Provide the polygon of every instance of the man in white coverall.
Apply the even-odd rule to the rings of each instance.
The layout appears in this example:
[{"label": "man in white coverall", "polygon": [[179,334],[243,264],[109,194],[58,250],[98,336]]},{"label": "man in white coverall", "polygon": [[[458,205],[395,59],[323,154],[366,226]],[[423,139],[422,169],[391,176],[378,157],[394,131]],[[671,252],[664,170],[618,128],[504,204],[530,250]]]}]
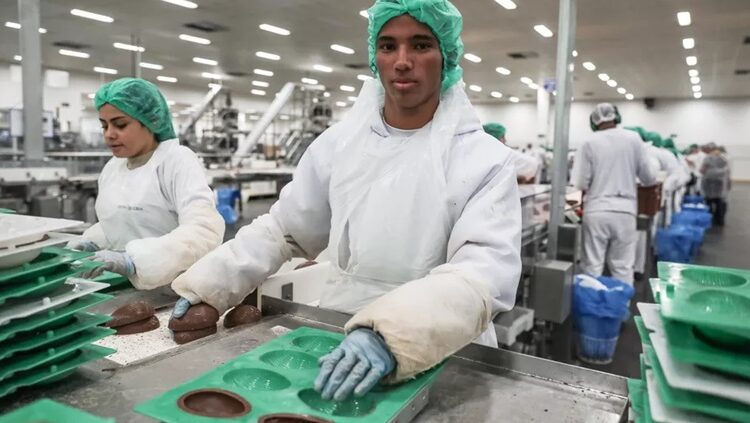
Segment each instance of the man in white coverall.
[{"label": "man in white coverall", "polygon": [[584,250],[583,270],[593,276],[601,276],[606,262],[612,276],[632,285],[637,238],[636,226],[637,206],[637,179],[644,187],[656,184],[656,171],[650,163],[640,138],[636,133],[617,127],[621,119],[618,110],[610,103],[600,103],[590,115],[590,125],[595,132],[579,149],[574,163],[573,184],[584,192],[583,246]]},{"label": "man in white coverall", "polygon": [[179,319],[190,305],[203,301],[222,312],[237,304],[292,256],[313,258],[327,247],[336,273],[326,283],[319,307],[355,314],[345,326],[346,338],[338,348],[320,360],[321,370],[314,387],[326,399],[344,400],[352,393],[362,396],[381,380],[389,384],[406,380],[434,366],[472,341],[497,346],[491,320],[495,313],[513,308],[520,271],[521,209],[510,150],[487,135],[465,93],[459,63],[463,55],[462,16],[448,0],[377,0],[369,11],[369,63],[377,78],[365,82],[356,103],[343,121],[328,129],[309,147],[296,170],[293,182],[286,186],[271,211],[240,230],[235,238],[206,256],[173,282],[172,287],[182,297],[175,306],[174,316]]}]

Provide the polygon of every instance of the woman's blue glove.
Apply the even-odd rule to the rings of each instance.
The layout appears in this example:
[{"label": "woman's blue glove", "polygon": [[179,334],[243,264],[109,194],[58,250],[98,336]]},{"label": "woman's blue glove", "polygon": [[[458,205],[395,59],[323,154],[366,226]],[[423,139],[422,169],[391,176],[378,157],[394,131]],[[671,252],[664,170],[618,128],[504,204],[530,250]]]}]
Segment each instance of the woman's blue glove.
[{"label": "woman's blue glove", "polygon": [[182,318],[193,304],[189,303],[191,302],[181,296],[175,304],[171,317],[177,319]]},{"label": "woman's blue glove", "polygon": [[94,243],[90,241],[81,238],[71,241],[67,243],[65,248],[79,251],[88,252],[95,252],[101,249]]},{"label": "woman's blue glove", "polygon": [[135,275],[136,271],[134,263],[128,254],[124,252],[120,252],[109,250],[102,250],[95,253],[91,260],[97,262],[103,263],[103,265],[87,271],[80,276],[85,279],[91,279],[100,275],[106,270],[128,277]]},{"label": "woman's blue glove", "polygon": [[323,399],[329,400],[344,401],[353,391],[356,396],[362,397],[367,393],[385,376],[391,373],[395,367],[396,363],[383,338],[370,329],[360,328],[350,333],[337,348],[320,359],[321,370],[314,384],[314,389],[321,394]]}]

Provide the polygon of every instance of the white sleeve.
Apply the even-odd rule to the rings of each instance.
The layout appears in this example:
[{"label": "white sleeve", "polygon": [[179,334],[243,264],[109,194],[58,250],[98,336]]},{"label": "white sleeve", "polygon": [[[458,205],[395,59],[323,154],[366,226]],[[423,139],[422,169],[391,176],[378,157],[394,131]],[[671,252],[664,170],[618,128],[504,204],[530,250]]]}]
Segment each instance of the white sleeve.
[{"label": "white sleeve", "polygon": [[173,205],[178,216],[179,226],[166,235],[139,239],[131,241],[126,245],[126,251],[135,263],[136,273],[130,280],[137,289],[151,289],[171,283],[174,279],[202,257],[221,244],[225,229],[224,221],[216,209],[213,194],[208,184],[204,169],[195,154],[186,149],[177,152],[173,158],[164,162],[158,170],[160,186],[169,203]]},{"label": "white sleeve", "polygon": [[322,136],[311,145],[302,158],[294,174],[293,180],[282,190],[279,200],[272,206],[270,213],[259,217],[239,231],[235,238],[225,243],[192,266],[172,283],[172,290],[193,303],[200,301],[210,304],[221,313],[239,303],[269,276],[277,272],[282,264],[292,258],[295,252],[312,259],[326,247],[329,235],[331,214],[328,198],[328,182],[330,178],[329,162],[331,155],[326,149],[330,143]]},{"label": "white sleeve", "polygon": [[517,177],[524,179],[529,179],[535,177],[539,167],[539,163],[535,158],[523,153],[517,151],[513,151],[512,156],[514,160],[514,165],[516,169]]},{"label": "white sleeve", "polygon": [[396,371],[387,377],[386,382],[393,383],[405,380],[433,367],[475,339],[487,328],[496,312],[508,310],[514,306],[516,291],[521,271],[521,209],[515,172],[507,160],[504,165],[495,167],[469,201],[455,224],[449,239],[447,251],[448,262],[434,269],[425,277],[405,284],[384,295],[361,310],[346,325],[347,332],[362,327],[372,328],[384,338],[397,363]]},{"label": "white sleeve", "polygon": [[641,185],[648,187],[657,184],[658,170],[654,167],[649,159],[649,152],[647,146],[639,141],[637,161],[637,177]]},{"label": "white sleeve", "polygon": [[586,142],[581,148],[576,151],[575,157],[573,163],[573,168],[571,172],[571,184],[576,188],[584,191],[589,189],[591,181],[592,175],[591,161],[588,144]]}]

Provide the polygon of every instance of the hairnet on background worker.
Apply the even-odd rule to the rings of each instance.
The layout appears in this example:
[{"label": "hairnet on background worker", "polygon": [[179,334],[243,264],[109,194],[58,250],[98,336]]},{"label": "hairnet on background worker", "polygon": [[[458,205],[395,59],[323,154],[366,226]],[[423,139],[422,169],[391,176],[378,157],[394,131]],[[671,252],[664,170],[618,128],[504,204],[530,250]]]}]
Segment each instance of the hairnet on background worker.
[{"label": "hairnet on background worker", "polygon": [[502,124],[496,123],[487,123],[483,125],[484,131],[490,135],[503,142],[506,134],[506,128]]},{"label": "hairnet on background worker", "polygon": [[[415,1],[378,1],[369,9],[371,42],[377,43],[370,53],[378,79],[366,81],[353,107],[344,120],[325,131],[308,149],[296,169],[293,181],[285,187],[270,212],[240,230],[235,238],[204,257],[173,282],[172,288],[183,297],[175,306],[174,315],[178,319],[192,303],[205,302],[222,312],[235,305],[293,256],[313,258],[327,248],[334,271],[324,287],[319,307],[355,314],[346,325],[347,336],[339,348],[321,359],[321,371],[314,385],[324,398],[342,399],[350,394],[363,395],[381,380],[400,383],[434,366],[472,341],[498,346],[490,321],[495,313],[513,308],[520,271],[520,203],[509,149],[486,135],[459,79],[461,16],[447,0]],[[416,103],[412,115],[400,113],[400,108]],[[416,48],[414,38],[422,40]]]},{"label": "hairnet on background worker", "polygon": [[595,131],[577,152],[574,164],[572,183],[584,192],[583,247],[584,251],[583,270],[593,276],[601,276],[606,263],[613,277],[632,285],[637,239],[636,225],[637,203],[636,178],[646,187],[656,184],[656,170],[652,167],[640,137],[631,131],[616,127],[620,118],[615,107],[607,102],[597,105],[590,117],[590,122]]},{"label": "hairnet on background worker", "polygon": [[95,206],[98,222],[84,232],[82,239],[68,244],[71,248],[97,252],[92,259],[105,265],[85,275],[91,277],[105,269],[127,276],[137,289],[151,289],[171,283],[176,276],[221,243],[225,229],[223,220],[215,208],[213,193],[208,185],[203,167],[195,154],[186,147],[180,146],[174,131],[168,106],[162,94],[155,85],[142,79],[122,78],[104,85],[96,93],[94,103],[99,112],[106,143],[113,151],[114,157],[107,162],[98,178],[98,193]]},{"label": "hairnet on background worker", "polygon": [[[519,183],[528,183],[533,182],[540,169],[542,163],[535,157],[530,154],[525,154],[514,149],[511,149],[512,164],[516,171],[517,179]],[[506,129],[502,124],[491,122],[483,125],[483,130],[490,135],[497,139],[504,144],[506,143]]]}]

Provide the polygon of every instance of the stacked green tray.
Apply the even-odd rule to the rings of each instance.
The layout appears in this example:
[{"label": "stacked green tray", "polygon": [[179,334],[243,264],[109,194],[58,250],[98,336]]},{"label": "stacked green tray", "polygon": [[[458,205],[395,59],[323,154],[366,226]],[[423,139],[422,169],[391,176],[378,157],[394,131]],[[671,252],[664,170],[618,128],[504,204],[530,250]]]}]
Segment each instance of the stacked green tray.
[{"label": "stacked green tray", "polygon": [[82,252],[55,247],[48,247],[43,249],[41,253],[37,258],[30,262],[10,269],[0,270],[0,285],[8,283],[14,284],[50,274],[55,273],[66,268],[69,263],[91,256],[91,252]]},{"label": "stacked green tray", "polygon": [[[268,342],[199,377],[135,407],[135,411],[163,422],[254,422],[264,416],[285,413],[310,416],[339,423],[370,422],[384,422],[393,420],[402,409],[411,403],[423,389],[429,386],[439,374],[443,367],[434,369],[409,382],[394,386],[379,386],[362,398],[355,398],[340,402],[323,400],[312,388],[314,380],[319,373],[318,359],[335,348],[343,340],[343,335],[326,331],[304,327]],[[234,401],[238,406],[245,400],[251,408],[248,413],[231,418],[218,419],[200,416],[182,409],[177,405],[181,398],[194,398],[194,390],[217,389],[229,392],[229,396],[239,396]]]},{"label": "stacked green tray", "polygon": [[111,418],[102,418],[63,404],[47,399],[42,399],[11,412],[4,415],[0,416],[0,423],[23,423],[53,421],[57,423],[115,423],[115,419]]},{"label": "stacked green tray", "polygon": [[102,291],[104,292],[110,292],[132,287],[127,277],[123,276],[119,274],[107,271],[105,271],[100,275],[92,280],[94,281],[107,283],[111,286]]}]

